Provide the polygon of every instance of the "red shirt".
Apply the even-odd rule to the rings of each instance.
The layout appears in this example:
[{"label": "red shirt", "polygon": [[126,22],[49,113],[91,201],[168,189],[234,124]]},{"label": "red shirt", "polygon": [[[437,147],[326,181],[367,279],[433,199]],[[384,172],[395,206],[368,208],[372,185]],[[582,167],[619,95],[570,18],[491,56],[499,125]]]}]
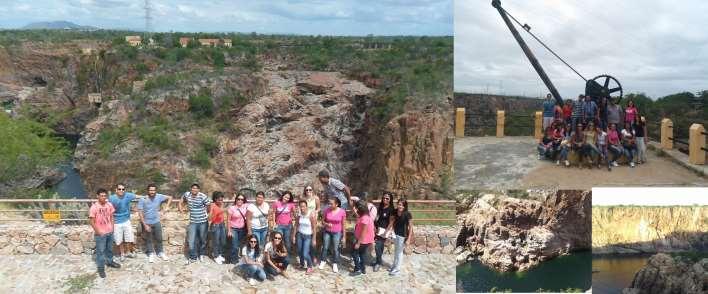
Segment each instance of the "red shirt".
[{"label": "red shirt", "polygon": [[566,119],[570,118],[572,114],[572,106],[570,105],[564,105],[562,109],[563,113],[563,118]]},{"label": "red shirt", "polygon": [[213,224],[220,224],[224,222],[224,210],[215,203],[211,203],[211,211],[212,217],[211,215],[211,220]]}]

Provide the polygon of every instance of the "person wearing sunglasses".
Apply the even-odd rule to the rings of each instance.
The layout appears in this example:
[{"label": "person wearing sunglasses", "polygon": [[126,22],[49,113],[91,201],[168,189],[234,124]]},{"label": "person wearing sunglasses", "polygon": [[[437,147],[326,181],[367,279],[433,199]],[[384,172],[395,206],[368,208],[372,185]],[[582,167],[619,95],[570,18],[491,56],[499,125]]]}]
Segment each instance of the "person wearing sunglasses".
[{"label": "person wearing sunglasses", "polygon": [[109,196],[108,200],[115,209],[114,216],[115,226],[114,233],[115,243],[119,248],[121,262],[125,261],[126,256],[133,259],[136,255],[133,253],[134,247],[135,238],[132,225],[130,221],[131,215],[131,203],[136,197],[135,193],[126,192],[126,186],[122,183],[116,184],[115,193]]},{"label": "person wearing sunglasses", "polygon": [[376,228],[375,245],[375,260],[373,266],[373,271],[377,272],[383,264],[383,260],[382,258],[386,241],[393,237],[392,232],[386,233],[388,228],[392,226],[393,219],[392,216],[395,212],[392,201],[393,197],[391,192],[384,192],[378,207],[378,212],[374,223]]},{"label": "person wearing sunglasses", "polygon": [[289,264],[288,259],[288,252],[284,241],[283,234],[279,231],[275,231],[272,233],[271,242],[267,243],[264,249],[265,261],[265,272],[273,276],[281,275],[286,278],[290,277],[286,274],[286,270]]},{"label": "person wearing sunglasses", "polygon": [[303,189],[303,196],[299,199],[306,201],[307,207],[309,212],[317,213],[320,211],[320,207],[321,203],[319,198],[314,191],[313,187],[310,184]]},{"label": "person wearing sunglasses", "polygon": [[231,246],[230,259],[231,263],[236,263],[238,259],[238,251],[246,237],[247,233],[246,225],[247,221],[246,216],[248,212],[248,204],[245,196],[239,193],[236,196],[232,205],[228,208],[226,218],[229,223],[229,229],[227,232],[227,237],[231,239]]},{"label": "person wearing sunglasses", "polygon": [[246,240],[248,240],[246,244],[242,249],[241,255],[241,259],[238,265],[237,265],[245,275],[246,278],[251,286],[255,285],[255,279],[261,282],[266,279],[266,274],[263,267],[263,255],[261,254],[258,239],[255,235],[251,234],[247,236]]}]

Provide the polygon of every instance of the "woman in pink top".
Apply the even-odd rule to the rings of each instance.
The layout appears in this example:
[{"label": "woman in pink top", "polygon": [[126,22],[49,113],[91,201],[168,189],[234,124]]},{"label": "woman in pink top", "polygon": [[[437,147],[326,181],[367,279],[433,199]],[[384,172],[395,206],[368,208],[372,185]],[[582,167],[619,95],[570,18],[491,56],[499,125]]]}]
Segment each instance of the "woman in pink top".
[{"label": "woman in pink top", "polygon": [[291,231],[293,219],[292,218],[292,214],[295,209],[295,205],[294,200],[290,191],[284,191],[275,203],[271,212],[274,216],[276,223],[276,227],[274,231],[282,232],[283,237],[283,241],[285,245],[288,252],[292,252],[291,249]]},{"label": "woman in pink top", "polygon": [[613,124],[609,124],[609,128],[607,134],[608,145],[607,149],[613,154],[613,158],[611,163],[614,167],[618,166],[616,160],[623,154],[624,150],[620,142],[619,135],[616,129],[616,124],[611,123]]},{"label": "woman in pink top", "polygon": [[625,123],[629,123],[631,125],[630,126],[635,123],[636,118],[638,114],[638,110],[635,105],[633,101],[634,100],[628,100],[626,109],[625,110]]},{"label": "woman in pink top", "polygon": [[232,239],[231,255],[230,257],[231,263],[235,264],[239,262],[238,255],[238,251],[242,246],[242,241],[245,240],[247,234],[246,221],[246,215],[248,211],[248,206],[246,198],[243,194],[239,194],[235,197],[233,205],[228,208],[226,217],[229,223],[229,230],[227,230],[227,236]]},{"label": "woman in pink top", "polygon": [[351,274],[351,276],[356,276],[366,274],[366,264],[369,263],[367,256],[368,249],[374,241],[375,232],[374,231],[374,225],[365,201],[358,201],[355,207],[358,217],[354,233],[356,240],[352,253],[354,264],[354,270]]},{"label": "woman in pink top", "polygon": [[324,269],[328,250],[330,245],[332,246],[334,253],[332,264],[333,270],[336,274],[338,271],[338,264],[340,260],[340,242],[346,245],[346,235],[344,229],[346,215],[346,211],[340,207],[342,202],[336,197],[329,197],[329,206],[323,212],[323,222],[324,226],[323,237],[323,245],[320,257],[320,263],[319,268],[320,270]]}]

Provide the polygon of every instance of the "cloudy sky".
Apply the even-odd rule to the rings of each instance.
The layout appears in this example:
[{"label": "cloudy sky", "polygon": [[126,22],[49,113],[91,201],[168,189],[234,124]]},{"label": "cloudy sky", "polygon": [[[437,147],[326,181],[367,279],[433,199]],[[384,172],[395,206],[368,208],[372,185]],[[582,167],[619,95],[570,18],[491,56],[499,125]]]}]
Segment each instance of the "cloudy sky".
[{"label": "cloudy sky", "polygon": [[650,188],[592,188],[592,206],[634,205],[659,206],[682,205],[708,205],[708,188],[673,188],[661,187],[659,188],[654,187]]},{"label": "cloudy sky", "polygon": [[[220,32],[226,31],[272,33],[285,33],[315,35],[453,35],[453,0],[350,0],[340,1],[318,0],[263,1],[245,0],[202,0],[198,1],[176,0],[150,0],[152,9],[154,31],[187,31]],[[89,25],[103,28],[144,29],[144,0],[69,0],[63,1],[41,0],[28,1],[12,0],[2,0],[0,7],[0,28],[19,28],[31,22],[43,21],[66,20],[82,25]]]},{"label": "cloudy sky", "polygon": [[[601,74],[609,74],[619,79],[625,92],[645,93],[655,98],[682,91],[694,92],[708,89],[708,18],[705,14],[708,9],[708,1],[688,0],[678,2],[670,0],[624,1],[602,0],[546,0],[540,1],[502,0],[502,6],[522,23],[528,23],[536,35],[584,76],[589,79]],[[455,91],[461,92],[537,96],[548,92],[497,11],[491,5],[491,0],[459,1],[455,2]],[[518,29],[564,98],[572,98],[584,92],[584,81],[537,43],[527,32]]]}]

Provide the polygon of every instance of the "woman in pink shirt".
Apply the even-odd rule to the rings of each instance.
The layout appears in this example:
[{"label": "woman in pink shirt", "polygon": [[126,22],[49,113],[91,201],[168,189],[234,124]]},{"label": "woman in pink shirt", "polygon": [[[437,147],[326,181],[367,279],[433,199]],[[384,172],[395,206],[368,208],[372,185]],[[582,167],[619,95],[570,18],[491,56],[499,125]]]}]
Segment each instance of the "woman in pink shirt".
[{"label": "woman in pink shirt", "polygon": [[326,259],[329,246],[332,246],[334,253],[332,264],[333,272],[338,273],[338,264],[340,260],[340,242],[346,245],[346,236],[344,228],[346,216],[346,211],[340,207],[342,202],[336,197],[329,197],[329,206],[323,212],[323,225],[324,229],[323,236],[323,245],[320,257],[320,262],[319,269],[323,270],[326,263]]},{"label": "woman in pink shirt", "polygon": [[282,233],[284,239],[283,240],[284,243],[288,252],[292,252],[291,249],[291,231],[293,219],[292,218],[292,214],[295,209],[295,205],[294,200],[290,191],[284,191],[274,205],[272,211],[270,212],[274,214],[274,218],[276,222],[276,227],[274,231],[278,231]]},{"label": "woman in pink shirt", "polygon": [[638,114],[638,110],[635,105],[633,101],[634,100],[628,100],[626,109],[625,110],[625,123],[629,123],[631,125],[630,126],[635,123],[636,118]]},{"label": "woman in pink shirt", "polygon": [[354,233],[356,240],[352,253],[354,264],[354,270],[351,274],[351,276],[356,276],[366,274],[366,264],[369,263],[367,259],[369,248],[374,241],[375,234],[373,220],[369,214],[369,211],[365,201],[358,201],[355,207],[358,217]]},{"label": "woman in pink shirt", "polygon": [[616,160],[623,154],[624,150],[620,142],[619,135],[616,129],[616,124],[609,124],[609,128],[607,134],[608,145],[607,149],[613,154],[613,158],[611,164],[616,167],[618,166]]},{"label": "woman in pink shirt", "polygon": [[232,238],[231,256],[230,257],[231,263],[235,264],[239,262],[238,255],[238,251],[241,247],[241,243],[245,238],[247,234],[246,219],[246,215],[248,211],[248,206],[246,198],[243,194],[239,194],[235,197],[233,205],[230,206],[227,211],[227,219],[229,223],[229,230],[227,230],[227,234],[228,238]]}]

